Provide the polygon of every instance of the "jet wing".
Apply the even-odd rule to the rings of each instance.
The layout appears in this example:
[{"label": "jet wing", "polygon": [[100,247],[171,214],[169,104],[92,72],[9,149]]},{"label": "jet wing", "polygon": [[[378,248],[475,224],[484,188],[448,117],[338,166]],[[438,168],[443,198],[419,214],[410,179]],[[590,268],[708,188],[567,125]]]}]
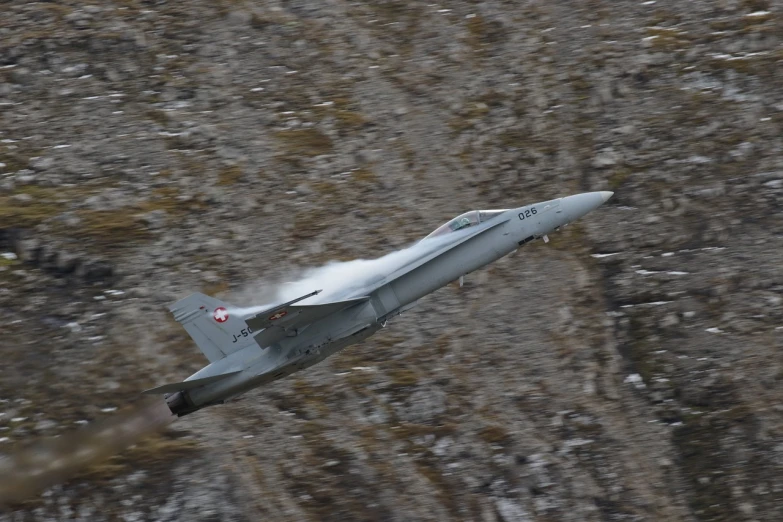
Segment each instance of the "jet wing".
[{"label": "jet wing", "polygon": [[262,347],[267,346],[291,333],[295,335],[296,331],[316,321],[352,306],[369,300],[369,296],[364,296],[345,300],[327,303],[308,305],[287,304],[272,308],[245,319],[246,324],[255,332],[264,329],[260,333],[254,336],[257,343]]},{"label": "jet wing", "polygon": [[226,378],[238,373],[240,371],[235,371],[226,373],[197,379],[188,380],[181,382],[167,384],[143,391],[142,394],[161,394],[172,393],[178,391],[194,389]]}]

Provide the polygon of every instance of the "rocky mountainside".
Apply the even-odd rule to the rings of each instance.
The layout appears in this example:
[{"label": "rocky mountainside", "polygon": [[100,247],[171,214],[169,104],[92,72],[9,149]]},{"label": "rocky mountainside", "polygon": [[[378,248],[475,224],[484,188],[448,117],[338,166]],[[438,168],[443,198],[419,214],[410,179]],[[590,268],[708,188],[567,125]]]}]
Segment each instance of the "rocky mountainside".
[{"label": "rocky mountainside", "polygon": [[241,304],[257,303],[277,285],[327,261],[377,257],[409,244],[466,209],[507,207],[588,190],[616,191],[604,207],[558,233],[467,277],[466,287],[447,286],[367,340],[302,373],[249,394],[238,402],[197,412],[82,475],[0,512],[0,520],[205,520],[776,521],[783,519],[783,120],[783,6],[775,0],[603,0],[295,2],[130,0],[33,2],[6,0],[0,8],[0,453],[10,455],[26,442],[108,420],[146,388],[183,379],[206,362],[165,306],[195,290]]}]

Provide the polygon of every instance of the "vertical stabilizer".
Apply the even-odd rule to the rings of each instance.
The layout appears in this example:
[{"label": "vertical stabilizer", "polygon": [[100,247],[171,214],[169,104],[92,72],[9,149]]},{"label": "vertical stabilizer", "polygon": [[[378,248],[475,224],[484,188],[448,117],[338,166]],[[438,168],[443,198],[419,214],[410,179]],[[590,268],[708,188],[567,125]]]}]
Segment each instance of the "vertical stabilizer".
[{"label": "vertical stabilizer", "polygon": [[254,339],[245,321],[240,317],[229,311],[231,307],[217,299],[200,293],[194,293],[170,306],[170,310],[173,314],[176,321],[182,324],[187,332],[210,362],[214,362],[253,343]]}]

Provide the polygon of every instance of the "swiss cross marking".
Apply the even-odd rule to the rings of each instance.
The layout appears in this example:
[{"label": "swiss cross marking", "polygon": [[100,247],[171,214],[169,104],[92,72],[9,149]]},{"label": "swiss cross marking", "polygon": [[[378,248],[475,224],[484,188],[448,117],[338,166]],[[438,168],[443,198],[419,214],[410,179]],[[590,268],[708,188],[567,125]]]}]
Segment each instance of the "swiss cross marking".
[{"label": "swiss cross marking", "polygon": [[229,315],[225,307],[219,307],[214,310],[213,317],[216,322],[222,323],[228,320]]},{"label": "swiss cross marking", "polygon": [[270,316],[269,316],[268,320],[273,321],[277,320],[287,315],[287,311],[283,310],[276,313]]}]

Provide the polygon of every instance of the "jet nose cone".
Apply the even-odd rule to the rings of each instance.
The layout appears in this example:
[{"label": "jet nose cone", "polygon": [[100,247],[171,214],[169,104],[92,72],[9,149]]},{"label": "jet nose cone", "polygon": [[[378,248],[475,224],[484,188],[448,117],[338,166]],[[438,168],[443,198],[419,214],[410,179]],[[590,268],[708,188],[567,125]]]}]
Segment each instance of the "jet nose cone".
[{"label": "jet nose cone", "polygon": [[576,220],[599,207],[609,199],[614,193],[606,190],[601,192],[595,192],[583,193],[565,197],[561,199],[561,204],[567,216],[567,223]]}]

